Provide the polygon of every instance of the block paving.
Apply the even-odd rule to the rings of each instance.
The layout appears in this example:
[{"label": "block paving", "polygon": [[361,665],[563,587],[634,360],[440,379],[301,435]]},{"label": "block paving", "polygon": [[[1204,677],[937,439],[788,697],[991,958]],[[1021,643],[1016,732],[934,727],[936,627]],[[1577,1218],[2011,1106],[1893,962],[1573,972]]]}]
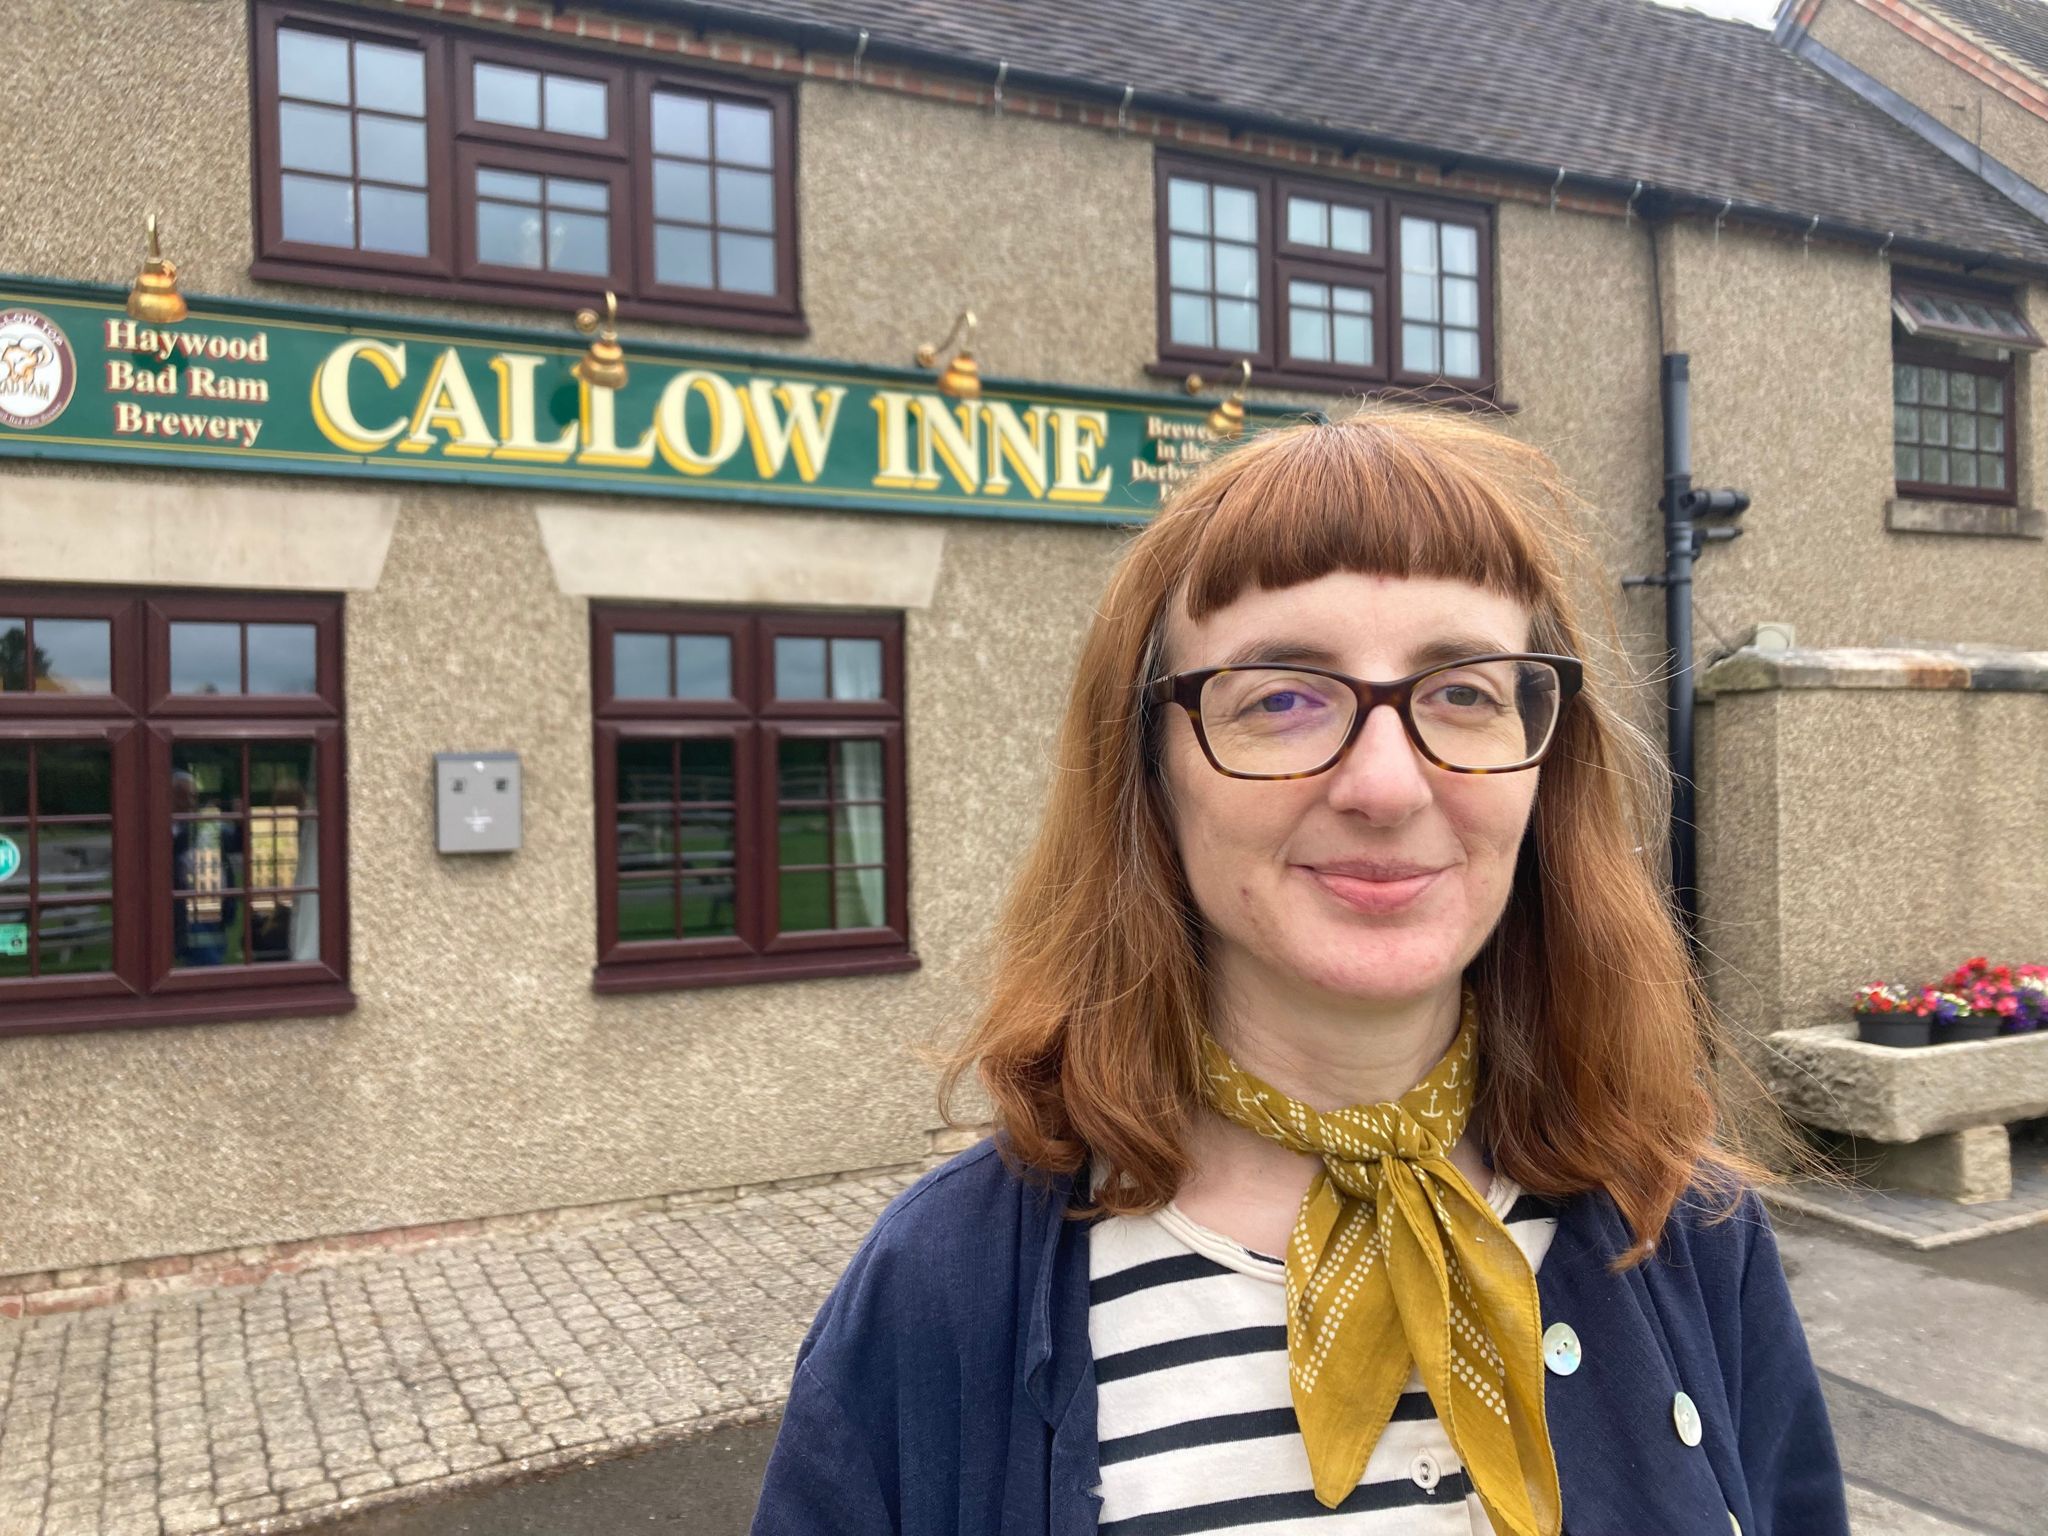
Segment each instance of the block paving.
[{"label": "block paving", "polygon": [[784,1398],[796,1348],[825,1294],[886,1203],[923,1169],[919,1165],[693,1203],[577,1228],[474,1238],[226,1287],[0,1322],[0,1536],[184,1536],[184,1532],[284,1532],[375,1502],[510,1475],[774,1413]]}]

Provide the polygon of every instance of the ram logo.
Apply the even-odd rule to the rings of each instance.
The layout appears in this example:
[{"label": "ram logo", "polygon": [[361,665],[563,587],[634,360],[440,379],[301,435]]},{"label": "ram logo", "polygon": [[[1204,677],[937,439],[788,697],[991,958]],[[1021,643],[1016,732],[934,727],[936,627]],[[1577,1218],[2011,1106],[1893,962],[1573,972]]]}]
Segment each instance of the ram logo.
[{"label": "ram logo", "polygon": [[74,355],[67,337],[50,319],[35,310],[15,309],[0,311],[0,430],[26,431],[42,427],[59,417],[71,400],[76,374]]}]

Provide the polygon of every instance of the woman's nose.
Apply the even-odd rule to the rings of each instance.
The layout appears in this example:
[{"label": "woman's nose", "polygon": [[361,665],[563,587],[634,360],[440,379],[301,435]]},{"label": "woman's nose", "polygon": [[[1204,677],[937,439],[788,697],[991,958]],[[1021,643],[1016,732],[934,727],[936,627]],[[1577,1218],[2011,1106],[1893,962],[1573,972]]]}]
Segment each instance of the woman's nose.
[{"label": "woman's nose", "polygon": [[1371,709],[1346,753],[1330,771],[1329,798],[1341,808],[1359,811],[1375,821],[1400,821],[1431,801],[1428,766],[1411,741],[1396,709],[1389,704]]}]

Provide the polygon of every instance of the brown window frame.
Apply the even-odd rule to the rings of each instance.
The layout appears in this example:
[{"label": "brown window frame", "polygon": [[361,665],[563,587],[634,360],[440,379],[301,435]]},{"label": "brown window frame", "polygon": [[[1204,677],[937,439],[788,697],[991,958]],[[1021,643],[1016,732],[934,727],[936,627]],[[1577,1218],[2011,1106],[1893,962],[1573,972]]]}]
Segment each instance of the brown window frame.
[{"label": "brown window frame", "polygon": [[[613,602],[591,605],[597,912],[596,992],[613,993],[902,972],[919,968],[909,931],[909,860],[902,615],[788,610],[687,608]],[[619,935],[619,825],[618,746],[621,741],[702,739],[708,736],[734,741],[734,934],[696,938],[622,941]],[[883,745],[883,860],[887,883],[887,922],[879,927],[779,932],[776,907],[779,875],[777,742],[787,738],[840,739],[879,739]],[[614,637],[621,632],[726,636],[732,646],[732,696],[726,699],[617,698],[614,685]],[[882,700],[779,700],[772,695],[775,640],[781,636],[876,639],[882,646]]]},{"label": "brown window frame", "polygon": [[[1175,176],[1246,188],[1257,196],[1260,347],[1250,355],[1252,385],[1329,392],[1393,394],[1425,399],[1492,400],[1498,385],[1495,319],[1494,213],[1491,205],[1406,193],[1369,184],[1318,178],[1175,153],[1155,154],[1156,359],[1146,370],[1153,375],[1178,379],[1193,371],[1219,380],[1232,374],[1246,353],[1175,343],[1171,331],[1169,183]],[[1399,222],[1403,214],[1473,227],[1477,238],[1481,377],[1470,381],[1400,368],[1394,350],[1399,338]],[[1373,365],[1365,368],[1290,357],[1285,285],[1291,280],[1336,283],[1372,292]],[[1364,209],[1372,215],[1372,251],[1358,254],[1293,244],[1286,239],[1286,198],[1290,193]]]},{"label": "brown window frame", "polygon": [[[251,65],[253,212],[256,253],[250,274],[263,279],[555,310],[612,288],[624,317],[765,334],[808,335],[799,286],[794,93],[786,87],[626,59],[589,49],[506,40],[459,25],[336,8],[309,0],[252,0]],[[286,241],[282,231],[276,34],[280,25],[422,51],[426,85],[428,256],[416,257]],[[664,88],[766,108],[772,119],[777,290],[765,295],[665,285],[656,280],[650,94]],[[493,169],[605,181],[612,189],[609,237],[614,272],[603,276],[490,265],[475,259],[474,166],[480,157]],[[473,67],[478,61],[602,81],[607,85],[611,134],[603,140],[477,120],[474,113]]]},{"label": "brown window frame", "polygon": [[1933,343],[1896,340],[1891,358],[1894,366],[1902,364],[1933,367],[1949,372],[1967,372],[1999,380],[2003,387],[2005,486],[2001,489],[1894,479],[1894,493],[1898,498],[2013,505],[2017,503],[2015,432],[2016,367],[2011,357],[2001,361],[1976,357]]},{"label": "brown window frame", "polygon": [[[325,1015],[348,1011],[356,1003],[349,984],[345,756],[340,597],[77,589],[0,586],[0,615],[39,618],[105,618],[110,622],[111,676],[108,694],[0,693],[0,744],[105,741],[111,749],[113,965],[109,972],[0,980],[0,1036],[123,1027]],[[317,813],[320,958],[178,969],[173,962],[171,752],[180,739],[232,743],[303,741],[313,744],[320,799]],[[182,621],[310,624],[315,628],[318,692],[311,694],[218,696],[172,695],[169,690],[169,625]],[[245,800],[241,820],[253,818]]]}]

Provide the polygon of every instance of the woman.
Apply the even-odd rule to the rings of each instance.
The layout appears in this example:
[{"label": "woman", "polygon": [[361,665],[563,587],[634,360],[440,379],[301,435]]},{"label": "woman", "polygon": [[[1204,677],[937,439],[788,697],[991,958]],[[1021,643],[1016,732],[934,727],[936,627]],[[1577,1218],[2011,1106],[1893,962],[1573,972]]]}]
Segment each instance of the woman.
[{"label": "woman", "polygon": [[1329,1532],[1608,1536],[1831,1536],[1848,1530],[1841,1479],[1819,1387],[1746,1160],[1723,1147],[1705,1046],[1711,1019],[1653,866],[1660,765],[1606,696],[1568,590],[1568,559],[1583,559],[1553,467],[1538,452],[1449,414],[1372,414],[1265,434],[1207,466],[1137,538],[1115,573],[1079,661],[1042,833],[1005,911],[993,996],[945,1081],[976,1065],[997,1134],[906,1190],[863,1244],[806,1337],[755,1521],[755,1533]]}]

